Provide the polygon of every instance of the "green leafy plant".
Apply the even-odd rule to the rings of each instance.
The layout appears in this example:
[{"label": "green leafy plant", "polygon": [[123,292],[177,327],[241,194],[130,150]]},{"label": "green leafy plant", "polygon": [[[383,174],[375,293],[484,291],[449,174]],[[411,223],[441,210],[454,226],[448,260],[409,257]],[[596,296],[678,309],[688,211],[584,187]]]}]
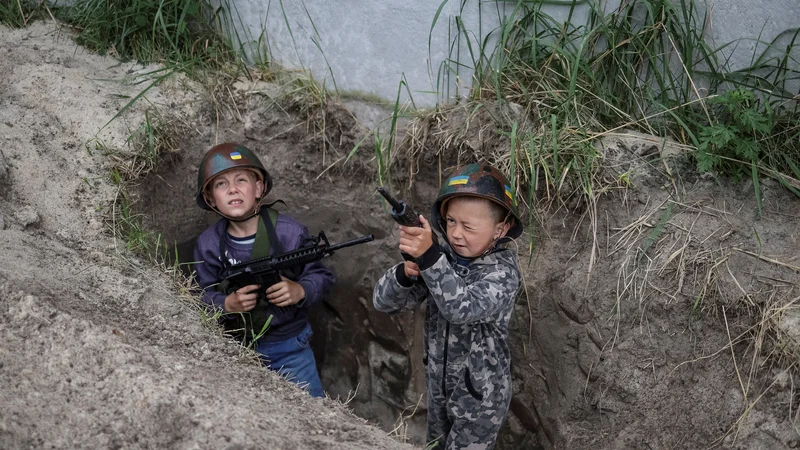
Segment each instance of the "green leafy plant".
[{"label": "green leafy plant", "polygon": [[73,5],[61,9],[59,13],[60,18],[80,29],[76,41],[103,54],[109,53],[122,59],[133,59],[143,62],[170,62],[183,65],[194,64],[208,65],[229,63],[234,60],[234,53],[214,23],[218,21],[221,8],[216,8],[207,0],[125,0],[117,1],[95,0],[78,0]]},{"label": "green leafy plant", "polygon": [[743,88],[739,88],[724,93],[710,100],[710,105],[719,107],[717,124],[703,126],[698,134],[699,144],[696,154],[698,170],[704,172],[715,170],[737,176],[741,176],[743,168],[740,162],[757,164],[765,150],[761,145],[772,134],[775,124],[774,113],[768,103],[761,106],[754,93]]},{"label": "green leafy plant", "polygon": [[751,177],[754,186],[759,216],[762,208],[759,178],[759,167],[764,164],[766,154],[774,150],[771,140],[775,133],[776,123],[775,113],[768,103],[761,102],[754,92],[741,87],[726,92],[710,100],[710,104],[714,109],[718,122],[703,126],[698,134],[698,145],[695,153],[698,171],[703,172],[714,171],[739,178],[746,174]]}]

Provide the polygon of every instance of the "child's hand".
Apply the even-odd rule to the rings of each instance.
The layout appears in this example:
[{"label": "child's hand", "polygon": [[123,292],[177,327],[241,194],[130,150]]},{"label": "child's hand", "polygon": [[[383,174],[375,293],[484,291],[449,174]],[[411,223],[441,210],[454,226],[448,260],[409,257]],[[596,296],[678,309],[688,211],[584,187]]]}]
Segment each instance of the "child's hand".
[{"label": "child's hand", "polygon": [[404,261],[404,269],[405,275],[410,278],[422,275],[417,264],[413,262],[409,261]]},{"label": "child's hand", "polygon": [[224,303],[224,310],[228,312],[246,312],[251,310],[255,307],[257,295],[255,291],[259,289],[261,285],[250,285],[240,288],[226,297]]},{"label": "child's hand", "polygon": [[423,254],[433,245],[432,237],[432,233],[429,222],[421,215],[419,217],[422,227],[412,227],[400,226],[400,243],[399,247],[401,251],[407,253],[415,258],[419,258]]},{"label": "child's hand", "polygon": [[281,276],[282,281],[272,286],[266,290],[267,299],[273,304],[279,307],[284,307],[296,304],[301,300],[305,298],[305,289],[298,283]]}]

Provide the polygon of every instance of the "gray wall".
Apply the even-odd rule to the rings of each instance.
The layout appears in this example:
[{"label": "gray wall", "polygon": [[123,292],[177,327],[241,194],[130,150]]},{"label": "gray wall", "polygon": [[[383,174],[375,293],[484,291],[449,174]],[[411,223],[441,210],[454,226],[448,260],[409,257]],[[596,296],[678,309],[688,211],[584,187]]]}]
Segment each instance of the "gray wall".
[{"label": "gray wall", "polygon": [[[444,6],[431,36],[430,61],[428,43],[432,22],[441,4],[441,0],[367,1],[344,0],[336,1],[312,0],[229,0],[237,23],[237,31],[245,40],[257,41],[263,30],[273,58],[287,68],[307,68],[330,88],[336,87],[341,91],[357,91],[377,95],[392,102],[397,94],[399,80],[404,74],[417,106],[432,106],[436,101],[437,73],[441,62],[447,58],[449,45],[455,28],[453,18],[461,12],[461,0],[449,0]],[[745,37],[736,47],[730,47],[727,53],[735,53],[730,61],[733,69],[749,65],[759,34],[761,41],[769,42],[784,29],[800,26],[800,0],[706,0],[711,12],[711,39],[717,45]],[[473,45],[498,25],[498,16],[512,11],[515,2],[501,3],[490,1],[466,0],[465,11],[462,15],[466,28],[473,31]],[[461,67],[457,78],[451,77],[449,96],[463,94],[470,81],[472,63],[462,43],[460,54]],[[552,5],[547,7],[554,19],[565,20],[569,7]],[[573,23],[582,23],[585,17],[585,5],[581,5]],[[603,1],[607,8],[615,8],[620,0]]]},{"label": "gray wall", "polygon": [[[448,20],[459,11],[459,1],[451,1],[445,5],[431,39],[430,59],[434,63],[429,64],[428,39],[432,22],[441,2],[435,0],[377,1],[361,1],[351,0],[331,1],[315,0],[295,1],[231,0],[235,16],[237,11],[243,25],[241,33],[249,33],[250,41],[255,41],[266,29],[271,54],[275,60],[286,67],[310,69],[316,79],[324,82],[331,89],[334,81],[339,90],[370,93],[392,101],[396,98],[399,83],[404,73],[415,102],[427,105],[435,104],[435,84],[439,63],[448,56]],[[464,19],[470,27],[478,28],[478,14],[476,9]],[[495,20],[485,26],[493,28],[497,26],[496,14]]]}]

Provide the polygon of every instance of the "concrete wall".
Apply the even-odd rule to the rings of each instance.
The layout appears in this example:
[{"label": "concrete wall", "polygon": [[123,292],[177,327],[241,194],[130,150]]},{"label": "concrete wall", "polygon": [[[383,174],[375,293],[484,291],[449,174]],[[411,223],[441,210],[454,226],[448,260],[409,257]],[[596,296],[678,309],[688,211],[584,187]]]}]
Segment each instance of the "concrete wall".
[{"label": "concrete wall", "polygon": [[[458,13],[459,1],[447,2],[440,15],[440,21],[432,34],[429,60],[428,38],[432,22],[441,2],[435,0],[375,1],[342,0],[338,1],[310,0],[301,1],[257,0],[232,0],[231,3],[241,18],[243,32],[248,33],[254,42],[265,29],[273,58],[285,66],[310,69],[316,79],[325,81],[327,87],[333,87],[334,81],[338,89],[373,94],[394,102],[402,74],[407,81],[414,100],[430,106],[436,99],[436,73],[440,62],[448,56],[448,20]],[[477,9],[466,14],[465,21],[477,30],[478,14]],[[496,14],[495,21],[486,23],[486,27],[497,27]]]},{"label": "concrete wall", "polygon": [[[265,35],[273,58],[287,67],[308,69],[329,88],[373,94],[394,101],[402,75],[407,80],[410,92],[418,106],[430,106],[437,101],[437,90],[444,97],[464,94],[470,83],[472,62],[463,39],[460,48],[449,49],[456,29],[454,17],[460,14],[466,28],[474,33],[471,37],[473,48],[477,48],[484,37],[499,25],[499,17],[513,10],[513,4],[468,0],[462,11],[460,1],[452,0],[443,5],[436,24],[431,32],[433,21],[441,4],[438,0],[410,0],[399,2],[345,0],[334,2],[320,0],[284,1],[232,0],[232,6],[241,23],[239,34],[254,42]],[[725,57],[732,53],[731,65],[734,69],[749,65],[760,38],[761,48],[785,29],[800,26],[800,8],[795,0],[723,0],[709,2],[711,13],[711,39],[716,45],[742,38],[738,45],[726,51]],[[444,83],[441,78],[440,65],[449,56],[462,64],[451,64],[457,71]],[[548,11],[556,20],[566,20],[569,7],[550,5]],[[586,15],[586,5],[581,5],[573,17],[573,23],[583,23]],[[613,0],[605,4],[609,9],[617,6],[619,1]],[[404,88],[401,97],[409,99]]]},{"label": "concrete wall", "polygon": [[[377,95],[392,102],[397,94],[399,80],[404,75],[417,106],[431,106],[437,101],[437,77],[440,64],[451,52],[463,64],[439,92],[451,96],[464,93],[470,81],[472,62],[463,41],[460,49],[449,50],[455,28],[454,16],[461,14],[466,29],[471,30],[474,47],[499,24],[499,16],[510,13],[516,3],[472,0],[449,0],[443,6],[436,25],[431,34],[431,26],[441,4],[441,0],[367,1],[345,0],[333,1],[313,0],[228,0],[240,24],[237,28],[240,35],[254,42],[264,35],[274,59],[286,67],[310,69],[314,76],[331,88],[335,85],[341,91],[357,91]],[[762,42],[768,42],[785,29],[800,26],[800,7],[797,0],[706,0],[711,12],[710,33],[713,43],[720,44],[745,37],[736,47],[731,47],[725,53],[734,52],[730,64],[735,68],[749,65],[759,36]],[[548,4],[546,11],[558,20],[566,20],[569,7]],[[572,23],[584,23],[586,8],[585,3],[577,8]],[[619,0],[599,0],[610,10],[619,4]]]}]

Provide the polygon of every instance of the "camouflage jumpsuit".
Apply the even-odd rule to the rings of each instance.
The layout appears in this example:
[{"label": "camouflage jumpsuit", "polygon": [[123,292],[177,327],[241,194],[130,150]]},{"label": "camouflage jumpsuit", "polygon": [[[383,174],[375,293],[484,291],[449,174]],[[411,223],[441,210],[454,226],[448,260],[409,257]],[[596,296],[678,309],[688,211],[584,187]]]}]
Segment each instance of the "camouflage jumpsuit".
[{"label": "camouflage jumpsuit", "polygon": [[441,254],[430,267],[420,266],[423,281],[407,287],[397,278],[403,279],[402,264],[394,267],[384,274],[375,287],[373,301],[377,310],[392,313],[414,308],[428,298],[425,326],[425,362],[428,402],[428,443],[437,442],[436,449],[490,450],[494,447],[497,436],[507,414],[512,396],[510,367],[511,357],[508,345],[509,323],[516,295],[521,283],[516,254],[510,250],[500,248],[463,266],[456,263],[455,254],[446,243],[438,247]]}]

